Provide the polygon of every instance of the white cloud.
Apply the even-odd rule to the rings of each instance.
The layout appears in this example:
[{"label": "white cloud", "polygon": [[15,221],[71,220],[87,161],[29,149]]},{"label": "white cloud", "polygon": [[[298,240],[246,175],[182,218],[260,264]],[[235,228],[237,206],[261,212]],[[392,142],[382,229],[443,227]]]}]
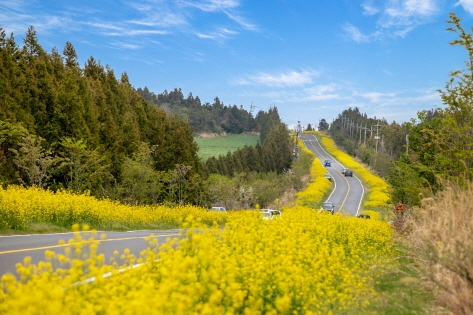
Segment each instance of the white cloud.
[{"label": "white cloud", "polygon": [[[362,33],[357,27],[347,23],[343,28],[350,38],[357,43],[368,42],[387,37],[404,37],[412,30],[419,26],[430,22],[440,11],[439,7],[441,0],[394,0],[378,1],[379,3],[375,5],[373,0],[368,0],[361,4],[362,10],[362,14],[366,16],[373,16],[377,17],[376,25],[373,25],[374,30],[367,35]],[[460,0],[460,2],[468,2],[473,11],[473,0]]]},{"label": "white cloud", "polygon": [[356,42],[358,43],[367,42],[370,40],[370,37],[366,35],[365,35],[356,27],[350,24],[346,24],[343,28],[351,39]]},{"label": "white cloud", "polygon": [[194,7],[206,12],[214,12],[223,10],[230,9],[237,7],[240,5],[239,1],[233,0],[205,0],[201,1],[179,1],[182,5]]},{"label": "white cloud", "polygon": [[460,0],[454,5],[457,6],[459,5],[462,6],[464,10],[471,14],[473,14],[473,0]]},{"label": "white cloud", "polygon": [[312,78],[319,75],[318,71],[310,70],[304,70],[299,72],[292,70],[287,72],[275,73],[259,73],[255,75],[248,75],[246,79],[238,79],[233,82],[240,85],[249,84],[258,84],[273,87],[278,87],[299,86],[308,84],[312,83]]},{"label": "white cloud", "polygon": [[368,15],[369,16],[374,15],[380,12],[380,9],[376,7],[372,4],[372,1],[367,1],[362,4],[363,12],[364,15]]},{"label": "white cloud", "polygon": [[116,48],[121,49],[130,49],[134,50],[142,48],[142,46],[134,44],[122,42],[115,41],[117,42],[113,42],[110,44]]},{"label": "white cloud", "polygon": [[321,101],[325,100],[340,99],[344,97],[334,92],[340,89],[339,85],[332,83],[324,85],[319,85],[308,88],[302,90],[302,97],[296,97],[296,99],[304,101]]}]

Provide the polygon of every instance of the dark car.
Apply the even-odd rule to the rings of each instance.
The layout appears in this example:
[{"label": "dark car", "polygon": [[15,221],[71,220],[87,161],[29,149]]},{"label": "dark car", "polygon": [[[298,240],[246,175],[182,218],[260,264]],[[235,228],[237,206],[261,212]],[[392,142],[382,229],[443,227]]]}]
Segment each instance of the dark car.
[{"label": "dark car", "polygon": [[332,213],[333,215],[334,213],[335,207],[333,203],[331,202],[324,202],[321,208],[321,210],[326,211],[328,211]]},{"label": "dark car", "polygon": [[344,174],[345,178],[347,176],[353,177],[353,171],[349,169],[345,169]]},{"label": "dark car", "polygon": [[327,160],[329,159],[325,160],[324,161],[324,166],[331,166],[331,160]]}]

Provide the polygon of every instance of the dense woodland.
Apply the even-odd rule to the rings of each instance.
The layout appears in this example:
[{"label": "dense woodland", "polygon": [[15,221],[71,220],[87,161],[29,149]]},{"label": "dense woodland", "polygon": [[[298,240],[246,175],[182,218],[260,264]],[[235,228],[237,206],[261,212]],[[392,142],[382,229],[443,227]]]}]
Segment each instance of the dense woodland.
[{"label": "dense woodland", "polygon": [[[251,178],[260,180],[266,176],[280,176],[292,167],[292,145],[286,126],[281,122],[276,107],[267,112],[259,111],[256,117],[241,108],[224,106],[216,97],[214,104],[201,105],[198,97],[189,96],[185,100],[180,89],[157,95],[145,90],[135,90],[125,72],[117,78],[112,68],[91,57],[80,67],[73,44],[68,41],[60,54],[55,47],[49,54],[39,44],[34,27],[29,27],[21,47],[16,43],[13,33],[8,37],[0,27],[0,182],[4,185],[12,184],[33,185],[54,190],[67,189],[79,192],[88,191],[94,196],[111,198],[134,204],[177,203],[208,205],[223,201],[211,197],[212,186],[208,176],[214,174],[231,178],[239,174],[240,181],[231,189],[241,191],[242,177],[247,179],[246,186],[251,190]],[[261,142],[257,147],[247,147],[235,153],[203,163],[197,155],[198,147],[193,138],[195,131],[200,126],[199,131],[240,133],[246,131],[260,132]],[[247,207],[261,201],[249,196],[244,202]],[[197,118],[191,125],[183,113]],[[205,113],[214,118],[198,119]],[[231,206],[243,206],[240,202]]]}]

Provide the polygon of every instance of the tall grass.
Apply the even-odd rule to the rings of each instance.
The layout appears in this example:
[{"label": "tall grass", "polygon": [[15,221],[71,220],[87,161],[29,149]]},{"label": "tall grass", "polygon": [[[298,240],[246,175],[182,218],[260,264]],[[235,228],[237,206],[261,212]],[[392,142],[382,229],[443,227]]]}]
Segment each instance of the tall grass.
[{"label": "tall grass", "polygon": [[411,250],[411,254],[416,260],[427,283],[436,294],[437,300],[441,306],[455,314],[473,314],[473,186],[471,182],[466,189],[453,184],[433,197],[423,198],[421,206],[413,209],[410,215],[405,218],[404,231],[407,236],[406,243]]}]

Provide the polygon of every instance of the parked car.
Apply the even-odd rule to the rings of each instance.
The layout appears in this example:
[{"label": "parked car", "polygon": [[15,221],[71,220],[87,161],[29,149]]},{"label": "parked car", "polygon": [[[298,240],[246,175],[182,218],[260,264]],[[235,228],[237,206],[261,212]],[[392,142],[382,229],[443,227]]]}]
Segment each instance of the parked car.
[{"label": "parked car", "polygon": [[225,207],[212,207],[207,211],[214,211],[225,212],[227,211]]},{"label": "parked car", "polygon": [[330,168],[331,164],[331,160],[326,159],[325,161],[324,159],[324,166],[329,166]]},{"label": "parked car", "polygon": [[280,210],[268,209],[262,209],[258,211],[260,212],[258,213],[263,214],[263,219],[266,220],[271,220],[277,218],[281,218],[282,216],[282,214]]},{"label": "parked car", "polygon": [[345,178],[347,176],[353,177],[353,171],[349,169],[346,169],[344,173]]},{"label": "parked car", "polygon": [[331,181],[332,180],[332,176],[329,174],[324,174],[324,178],[326,178]]},{"label": "parked car", "polygon": [[327,211],[332,213],[333,215],[335,210],[335,205],[331,202],[324,202],[321,208],[322,211]]}]

